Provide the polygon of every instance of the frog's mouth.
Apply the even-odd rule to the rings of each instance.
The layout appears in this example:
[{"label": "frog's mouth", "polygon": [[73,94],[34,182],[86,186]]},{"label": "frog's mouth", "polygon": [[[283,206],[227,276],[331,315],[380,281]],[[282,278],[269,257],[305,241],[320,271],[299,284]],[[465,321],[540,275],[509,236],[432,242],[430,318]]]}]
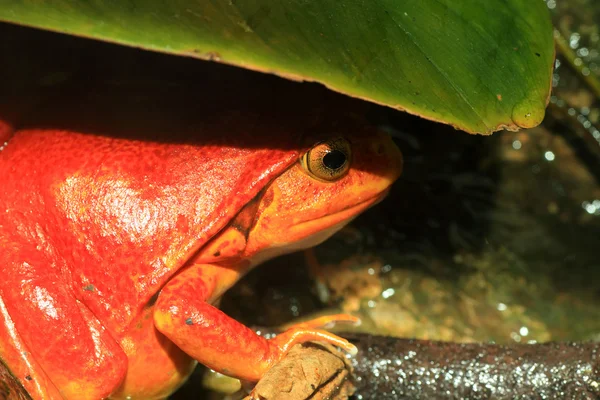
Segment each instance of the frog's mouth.
[{"label": "frog's mouth", "polygon": [[379,202],[385,198],[389,192],[389,188],[375,196],[338,212],[298,223],[288,228],[286,235],[294,239],[286,242],[266,247],[252,257],[251,262],[251,266],[253,267],[277,256],[293,252],[310,248],[320,244],[337,232],[350,222],[363,211]]},{"label": "frog's mouth", "polygon": [[[333,232],[327,238],[348,223],[367,209],[382,201],[390,192],[390,188],[387,188],[382,192],[372,197],[357,204],[341,210],[335,213],[316,218],[301,222],[290,228],[293,232],[295,230],[308,232],[321,230],[325,227],[338,228]],[[331,228],[325,228],[326,232]]]}]

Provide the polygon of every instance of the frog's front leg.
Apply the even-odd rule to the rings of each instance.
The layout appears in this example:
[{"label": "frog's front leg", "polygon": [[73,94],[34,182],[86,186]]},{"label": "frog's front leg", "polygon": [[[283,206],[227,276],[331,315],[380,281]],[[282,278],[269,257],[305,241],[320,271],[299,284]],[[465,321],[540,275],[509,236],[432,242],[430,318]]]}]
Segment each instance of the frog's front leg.
[{"label": "frog's front leg", "polygon": [[[334,344],[354,353],[356,348],[346,340],[320,329],[309,323],[298,325],[270,340],[257,335],[254,331],[229,317],[209,303],[215,300],[237,280],[241,269],[208,264],[191,264],[181,271],[163,288],[155,304],[154,319],[157,328],[185,352],[203,364],[221,373],[248,381],[258,381],[266,371],[279,361],[294,344],[315,340]],[[319,319],[318,323],[341,321],[354,321],[353,317],[342,315],[331,318]]]}]

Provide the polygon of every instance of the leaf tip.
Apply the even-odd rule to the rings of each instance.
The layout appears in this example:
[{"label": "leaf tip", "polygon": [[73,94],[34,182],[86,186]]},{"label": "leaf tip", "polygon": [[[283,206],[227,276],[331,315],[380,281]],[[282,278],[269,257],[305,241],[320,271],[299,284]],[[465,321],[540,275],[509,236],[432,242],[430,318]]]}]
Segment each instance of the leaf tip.
[{"label": "leaf tip", "polygon": [[515,125],[516,125],[520,128],[532,128],[540,124],[544,118],[545,114],[545,103],[536,101],[534,99],[526,98],[516,104],[513,108],[511,118]]}]

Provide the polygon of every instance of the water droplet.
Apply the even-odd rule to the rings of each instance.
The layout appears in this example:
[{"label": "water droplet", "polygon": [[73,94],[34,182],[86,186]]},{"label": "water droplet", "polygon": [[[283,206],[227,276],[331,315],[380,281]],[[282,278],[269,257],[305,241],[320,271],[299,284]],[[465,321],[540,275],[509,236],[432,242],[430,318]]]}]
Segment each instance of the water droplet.
[{"label": "water droplet", "polygon": [[527,327],[524,326],[520,328],[519,333],[522,336],[527,336],[529,333],[529,331]]}]

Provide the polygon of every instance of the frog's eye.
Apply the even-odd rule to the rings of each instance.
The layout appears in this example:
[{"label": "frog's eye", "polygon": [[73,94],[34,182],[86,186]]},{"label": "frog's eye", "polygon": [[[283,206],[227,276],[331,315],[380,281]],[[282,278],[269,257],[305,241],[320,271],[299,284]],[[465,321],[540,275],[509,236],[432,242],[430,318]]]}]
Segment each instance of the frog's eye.
[{"label": "frog's eye", "polygon": [[339,179],[344,176],[349,169],[351,158],[351,145],[345,138],[336,138],[318,143],[301,157],[300,162],[305,171],[314,178],[324,181],[334,181]]}]

